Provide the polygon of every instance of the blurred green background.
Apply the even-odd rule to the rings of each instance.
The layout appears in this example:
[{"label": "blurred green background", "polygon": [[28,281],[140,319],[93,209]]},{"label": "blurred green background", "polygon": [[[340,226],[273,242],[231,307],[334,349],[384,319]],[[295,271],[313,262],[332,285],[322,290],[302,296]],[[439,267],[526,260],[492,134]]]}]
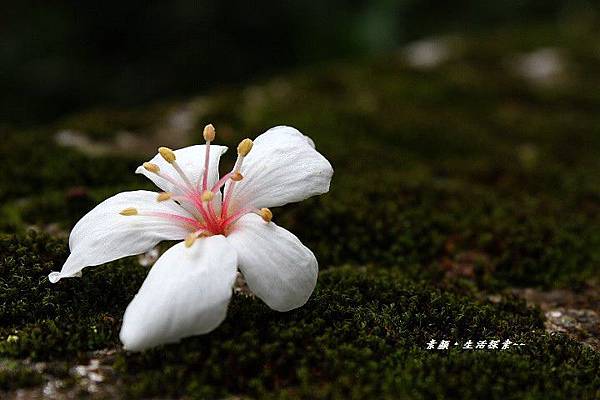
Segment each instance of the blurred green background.
[{"label": "blurred green background", "polygon": [[98,2],[57,0],[53,1],[5,1],[0,21],[0,121],[24,125],[50,121],[66,113],[96,106],[130,106],[160,99],[180,97],[223,85],[236,85],[258,80],[273,73],[334,59],[354,59],[392,51],[408,41],[435,34],[485,31],[530,25],[542,21],[569,29],[589,29],[598,22],[596,8],[591,2],[558,0],[456,1],[416,0],[288,1],[270,0],[258,2],[236,1],[106,1]]}]

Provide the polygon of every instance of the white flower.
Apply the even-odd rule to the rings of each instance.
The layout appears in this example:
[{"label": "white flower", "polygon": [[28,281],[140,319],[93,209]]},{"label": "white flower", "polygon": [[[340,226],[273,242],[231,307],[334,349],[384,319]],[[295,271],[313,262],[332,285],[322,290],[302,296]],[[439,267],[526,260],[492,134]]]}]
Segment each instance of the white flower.
[{"label": "white flower", "polygon": [[215,135],[214,126],[208,125],[204,131],[205,145],[196,145],[173,151],[163,147],[155,157],[135,171],[148,177],[164,192],[136,191],[120,193],[104,201],[82,218],[72,230],[69,241],[71,253],[60,271],[49,274],[50,282],[56,282],[62,278],[80,276],[82,269],[147,251],[163,240],[185,240],[168,249],[155,263],[139,291],[125,312],[120,338],[126,348],[135,351],[213,330],[224,320],[238,269],[242,272],[249,288],[271,308],[278,311],[288,311],[305,304],[315,287],[318,271],[317,261],[313,253],[293,234],[271,222],[272,214],[268,207],[275,207],[328,192],[333,170],[329,162],[315,150],[313,142],[294,128],[283,126],[272,128],[252,141],[245,138],[238,147],[238,157],[232,171],[219,179],[218,174],[219,158],[228,148],[211,144]]}]

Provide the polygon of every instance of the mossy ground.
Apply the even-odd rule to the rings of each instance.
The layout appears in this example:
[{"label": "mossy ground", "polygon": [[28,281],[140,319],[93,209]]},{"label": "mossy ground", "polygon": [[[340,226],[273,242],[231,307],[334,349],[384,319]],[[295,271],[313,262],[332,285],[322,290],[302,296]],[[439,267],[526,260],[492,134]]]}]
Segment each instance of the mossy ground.
[{"label": "mossy ground", "polygon": [[[330,194],[274,211],[277,222],[295,233],[317,254],[321,271],[317,289],[305,307],[280,315],[253,298],[235,297],[224,324],[213,333],[139,354],[118,351],[113,365],[118,379],[113,382],[123,396],[212,398],[233,395],[267,398],[593,398],[600,395],[600,353],[566,337],[546,334],[542,312],[507,294],[512,287],[565,288],[575,291],[593,283],[600,271],[600,96],[591,88],[600,87],[600,59],[596,56],[598,35],[566,36],[545,29],[490,34],[476,39],[460,38],[447,62],[428,70],[409,68],[399,54],[375,61],[319,66],[248,88],[224,90],[179,105],[191,115],[188,143],[199,141],[201,126],[209,121],[216,125],[220,142],[231,146],[276,124],[292,124],[311,136],[336,169]],[[132,170],[151,154],[117,153],[93,157],[77,149],[58,146],[53,135],[59,129],[74,129],[110,146],[123,130],[162,139],[169,146],[175,135],[163,123],[178,105],[152,106],[152,112],[96,111],[67,118],[53,126],[18,132],[5,126],[0,151],[4,169],[0,177],[0,288],[0,391],[41,384],[42,375],[15,360],[78,362],[89,357],[90,350],[119,349],[118,331],[123,311],[148,272],[134,257],[87,270],[82,277],[50,285],[46,273],[59,268],[68,254],[66,239],[56,232],[66,231],[100,200],[118,191],[152,186]],[[544,45],[549,34],[562,46],[567,67],[553,85],[535,84],[517,75],[511,68],[511,57]],[[455,341],[505,339],[526,344],[509,350],[425,350],[430,339]],[[31,224],[39,228],[54,234],[26,232]],[[488,301],[489,294],[503,294],[501,302]]]}]

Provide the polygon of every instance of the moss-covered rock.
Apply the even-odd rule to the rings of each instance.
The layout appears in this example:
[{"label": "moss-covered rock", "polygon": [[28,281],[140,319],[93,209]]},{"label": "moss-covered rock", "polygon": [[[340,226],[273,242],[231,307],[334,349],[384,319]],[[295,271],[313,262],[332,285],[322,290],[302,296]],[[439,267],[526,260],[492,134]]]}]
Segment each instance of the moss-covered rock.
[{"label": "moss-covered rock", "polygon": [[[392,397],[401,392],[419,399],[459,393],[461,398],[503,398],[527,393],[540,399],[548,390],[560,397],[569,393],[591,398],[599,382],[600,355],[564,338],[551,337],[544,333],[542,317],[538,310],[527,308],[521,300],[511,299],[496,304],[448,289],[444,290],[408,278],[398,269],[359,268],[349,266],[322,272],[316,291],[305,307],[286,314],[275,313],[257,299],[237,296],[232,303],[225,323],[211,334],[184,340],[181,344],[165,346],[141,354],[119,353],[114,367],[123,380],[121,390],[130,397],[173,396],[206,397],[210,398],[232,394],[282,398],[298,396],[307,397],[361,398],[382,395]],[[24,237],[5,237],[0,242],[1,252],[13,254],[0,260],[3,292],[0,299],[2,320],[0,355],[41,359],[85,357],[85,352],[117,345],[117,334],[123,310],[143,280],[146,269],[130,259],[91,269],[82,279],[66,279],[56,286],[47,281],[46,274],[60,264],[66,253],[64,242],[34,233]],[[459,347],[467,340],[507,340],[526,345],[505,350],[463,350]],[[426,350],[427,343],[432,339],[461,342],[449,350]],[[2,373],[7,376],[19,372],[11,369]],[[468,381],[474,379],[479,383],[469,386]],[[27,378],[39,379],[25,371]]]},{"label": "moss-covered rock", "polygon": [[46,275],[61,266],[69,252],[65,240],[54,239],[33,232],[21,238],[6,235],[0,239],[0,285],[3,289],[0,293],[0,354],[5,355],[46,359],[65,355],[73,357],[80,353],[118,343],[117,326],[124,309],[141,284],[147,271],[136,262],[125,260],[96,268],[88,274],[85,280],[66,280],[57,285],[50,284]]}]

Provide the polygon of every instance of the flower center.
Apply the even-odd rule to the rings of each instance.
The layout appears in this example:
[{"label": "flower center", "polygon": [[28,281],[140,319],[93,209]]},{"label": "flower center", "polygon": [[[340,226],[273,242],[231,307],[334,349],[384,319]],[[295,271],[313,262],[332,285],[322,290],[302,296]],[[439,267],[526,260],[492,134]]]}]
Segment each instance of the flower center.
[{"label": "flower center", "polygon": [[[143,163],[144,168],[171,183],[177,190],[177,194],[166,192],[160,193],[157,198],[157,202],[168,201],[174,201],[193,214],[194,218],[188,218],[164,212],[146,211],[130,207],[123,210],[119,214],[126,216],[149,216],[166,218],[174,222],[186,225],[191,232],[185,240],[186,246],[190,247],[196,239],[203,236],[220,235],[227,235],[232,225],[242,216],[251,212],[260,215],[266,222],[270,222],[272,218],[272,212],[266,208],[260,209],[242,207],[236,210],[230,210],[233,193],[236,183],[242,180],[243,176],[240,171],[244,159],[252,149],[253,141],[247,138],[241,141],[237,148],[238,157],[231,172],[227,173],[210,188],[208,186],[208,176],[210,164],[210,151],[211,143],[215,137],[215,129],[211,123],[204,128],[203,135],[206,142],[205,149],[205,162],[201,180],[195,186],[179,165],[174,151],[162,146],[158,150],[163,159],[168,162],[181,179],[177,180],[160,169],[158,165],[151,163]],[[222,195],[221,190],[229,180],[230,183]]]}]

